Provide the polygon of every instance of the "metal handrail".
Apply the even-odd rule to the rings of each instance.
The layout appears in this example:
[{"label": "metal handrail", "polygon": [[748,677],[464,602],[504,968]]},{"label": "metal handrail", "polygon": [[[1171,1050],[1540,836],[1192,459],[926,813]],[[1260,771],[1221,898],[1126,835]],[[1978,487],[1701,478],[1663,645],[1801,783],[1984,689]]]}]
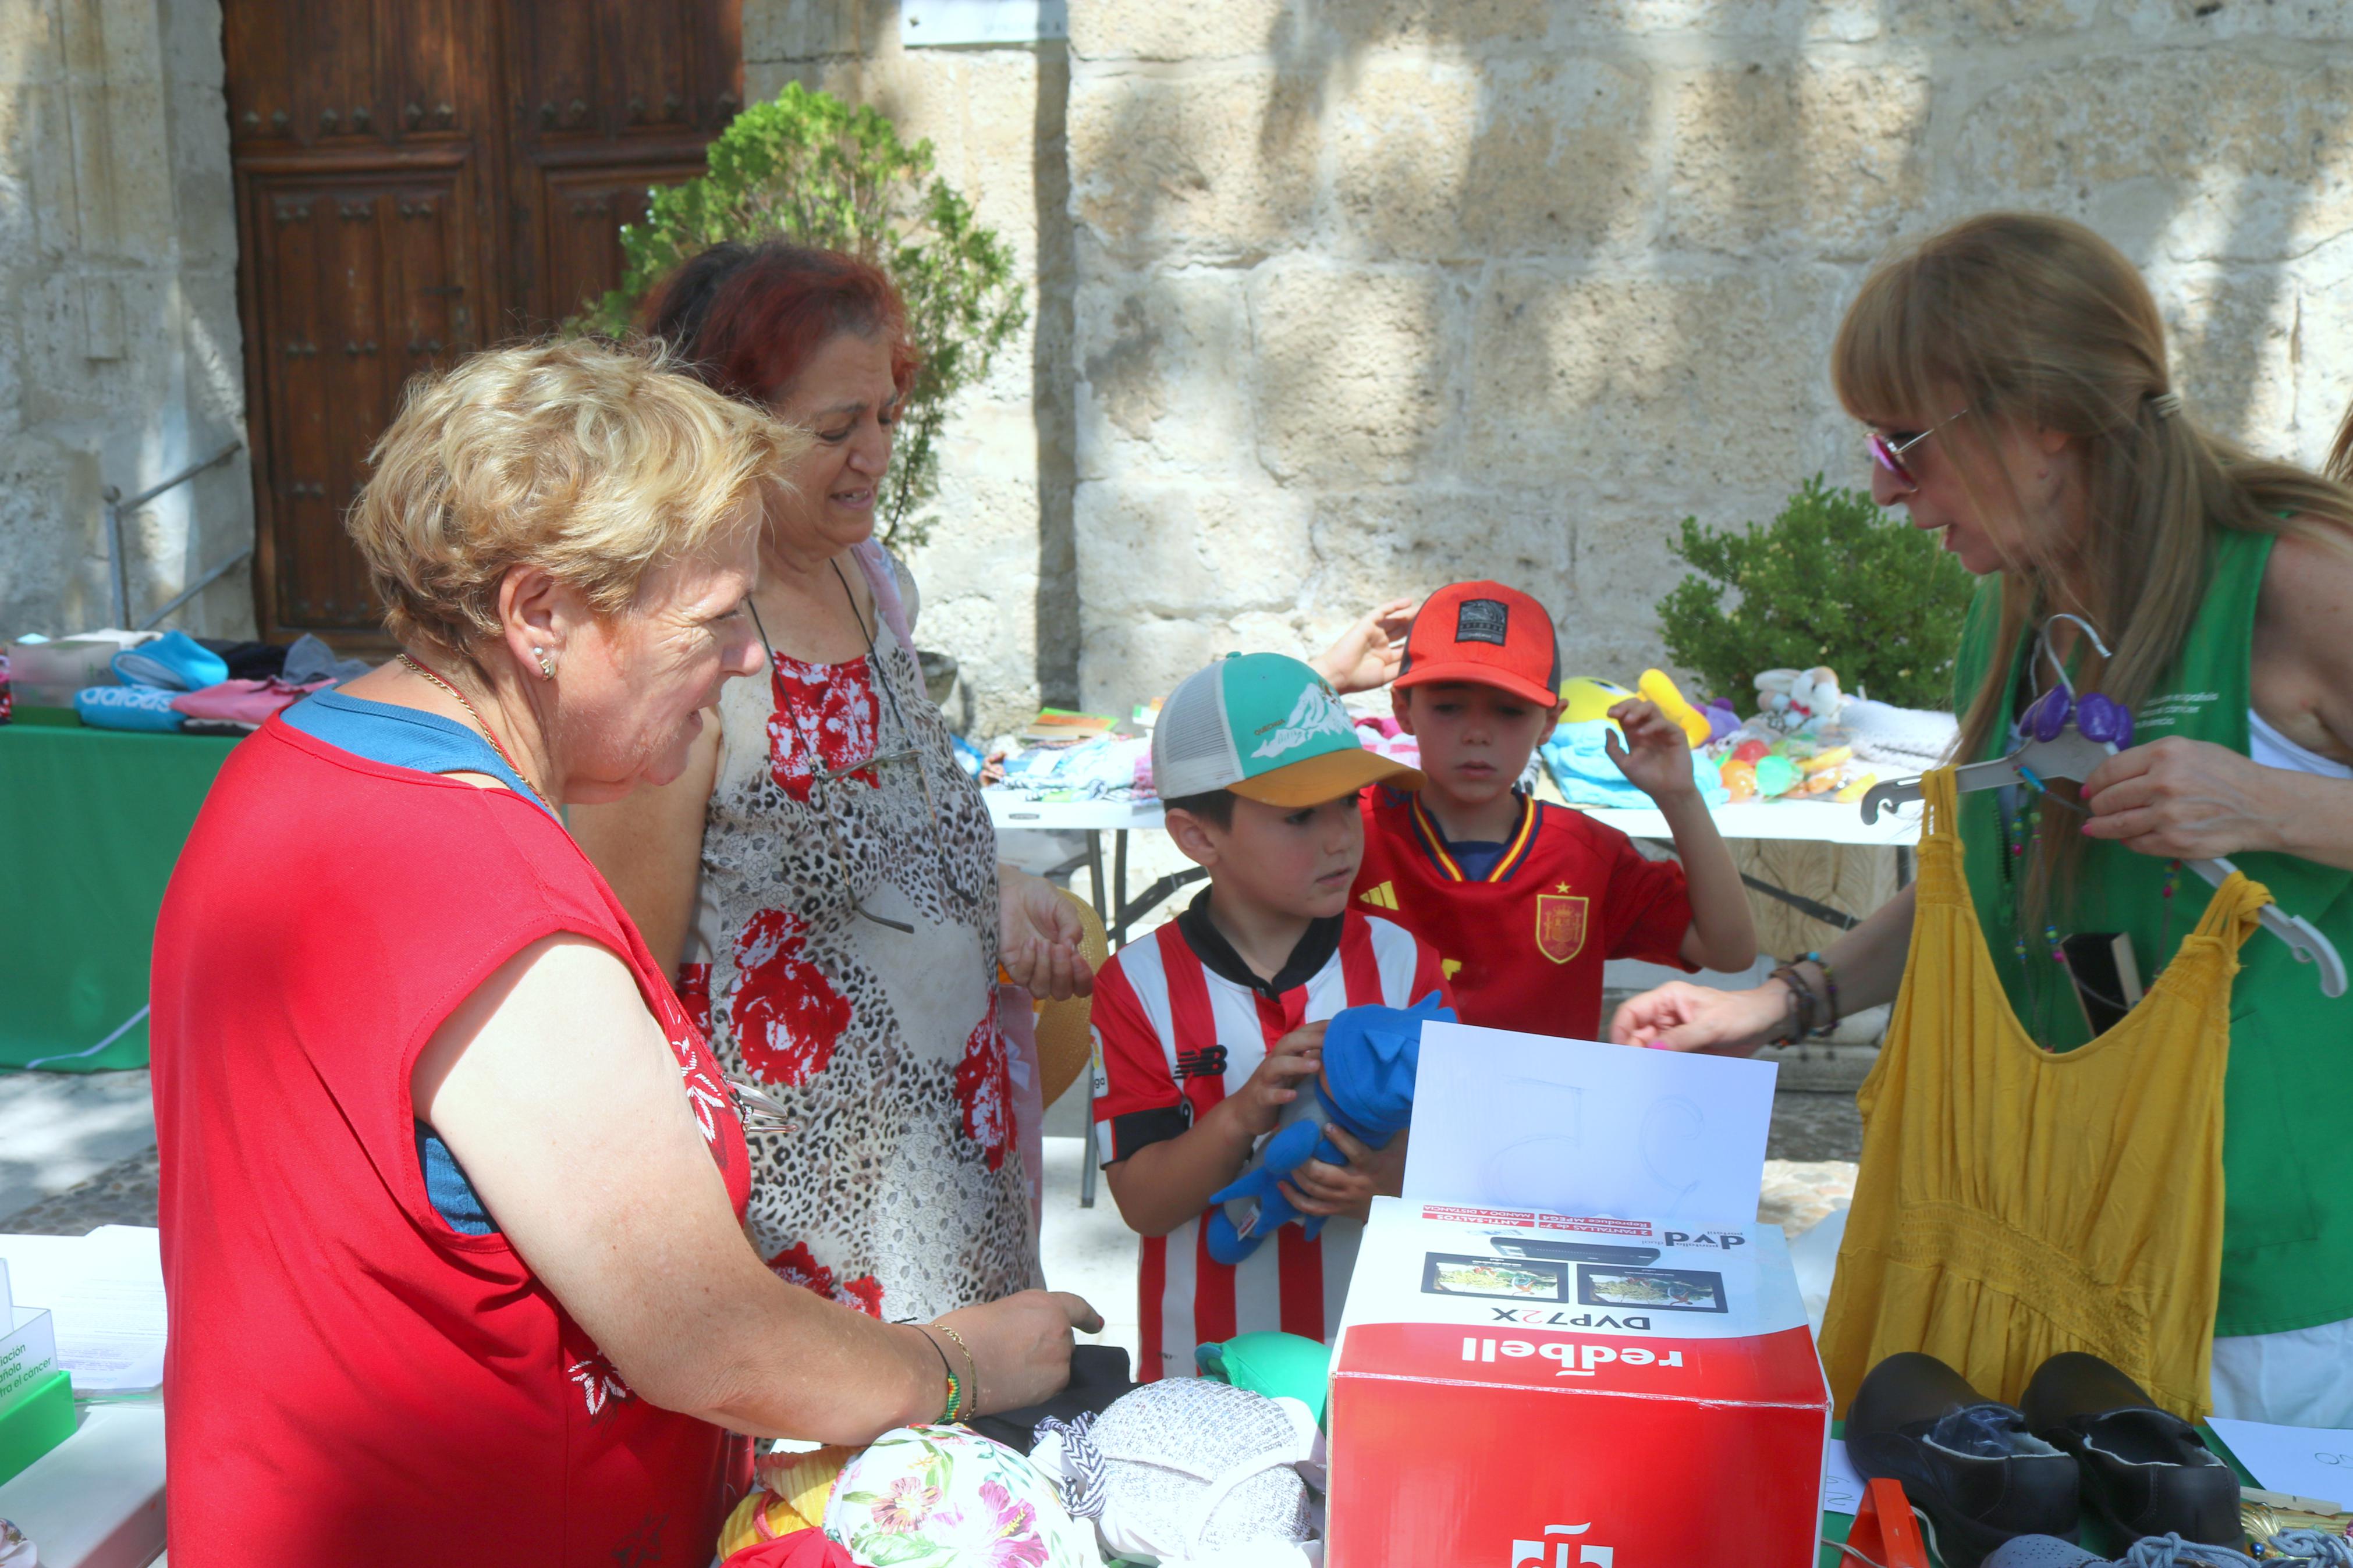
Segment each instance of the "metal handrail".
[{"label": "metal handrail", "polygon": [[204,573],[193,584],[134,627],[131,627],[126,560],[121,532],[121,519],[157,497],[227,460],[244,446],[241,440],[233,439],[218,452],[125,500],[117,487],[109,486],[102,491],[113,611],[113,624],[127,629],[146,630],[180,607],[254,552],[251,545]]}]

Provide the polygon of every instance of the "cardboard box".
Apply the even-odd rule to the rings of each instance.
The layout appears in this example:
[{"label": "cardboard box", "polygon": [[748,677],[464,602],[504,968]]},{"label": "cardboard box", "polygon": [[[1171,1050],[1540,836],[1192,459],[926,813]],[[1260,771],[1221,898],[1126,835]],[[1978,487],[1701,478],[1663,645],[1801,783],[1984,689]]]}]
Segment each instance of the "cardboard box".
[{"label": "cardboard box", "polygon": [[1772,1226],[1684,1230],[1647,1222],[1380,1199],[1363,1237],[1333,1362],[1327,1568],[1652,1568],[1652,1564],[1807,1568],[1815,1563],[1830,1397],[1780,1232]]}]

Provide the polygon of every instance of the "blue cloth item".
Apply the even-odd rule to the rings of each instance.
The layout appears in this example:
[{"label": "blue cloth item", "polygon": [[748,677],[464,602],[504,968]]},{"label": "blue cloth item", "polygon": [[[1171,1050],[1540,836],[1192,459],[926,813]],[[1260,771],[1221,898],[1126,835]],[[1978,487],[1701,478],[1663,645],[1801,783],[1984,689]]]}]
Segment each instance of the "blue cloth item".
[{"label": "blue cloth item", "polygon": [[[1608,737],[1619,729],[1612,721],[1599,719],[1559,725],[1539,749],[1539,755],[1568,805],[1646,809],[1655,805],[1651,797],[1629,780],[1608,753]],[[1694,782],[1710,811],[1728,803],[1730,797],[1718,771],[1704,756],[1694,755]]]},{"label": "blue cloth item", "polygon": [[111,665],[118,679],[129,686],[161,689],[171,691],[192,691],[217,685],[229,679],[227,665],[222,658],[182,632],[174,631],[115,655]]},{"label": "blue cloth item", "polygon": [[1406,1010],[1368,1005],[1343,1009],[1327,1021],[1323,1047],[1323,1070],[1313,1095],[1302,1094],[1284,1109],[1283,1119],[1237,1181],[1211,1195],[1205,1241],[1213,1260],[1230,1266],[1239,1263],[1283,1224],[1301,1219],[1310,1240],[1321,1234],[1323,1217],[1300,1215],[1282,1193],[1280,1184],[1310,1158],[1344,1165],[1347,1158],[1325,1135],[1326,1126],[1337,1125],[1374,1150],[1384,1147],[1410,1122],[1421,1028],[1427,1022],[1456,1020],[1434,991]]},{"label": "blue cloth item", "polygon": [[[430,773],[477,773],[499,779],[511,790],[556,816],[478,733],[438,715],[349,696],[323,689],[283,710],[280,718],[290,726],[328,744],[378,763]],[[498,1229],[455,1157],[431,1127],[420,1121],[416,1123],[418,1163],[429,1202],[453,1230],[465,1235],[498,1235]]]},{"label": "blue cloth item", "polygon": [[74,706],[81,723],[91,728],[142,731],[179,731],[185,717],[172,707],[174,690],[140,686],[119,685],[86,688],[75,694]]},{"label": "blue cloth item", "polygon": [[481,1236],[500,1234],[455,1156],[434,1130],[420,1121],[414,1123],[418,1159],[429,1201],[438,1215],[459,1234]]},{"label": "blue cloth item", "polygon": [[280,716],[288,725],[337,748],[381,763],[430,773],[477,773],[499,779],[512,791],[556,816],[508,765],[481,735],[452,721],[420,710],[354,698],[332,689],[320,691],[284,710]]}]

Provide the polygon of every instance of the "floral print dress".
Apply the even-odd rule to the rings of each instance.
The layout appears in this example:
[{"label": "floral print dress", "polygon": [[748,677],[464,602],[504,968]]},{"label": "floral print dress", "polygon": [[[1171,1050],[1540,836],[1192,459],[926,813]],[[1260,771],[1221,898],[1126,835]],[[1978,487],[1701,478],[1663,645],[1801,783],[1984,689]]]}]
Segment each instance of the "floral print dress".
[{"label": "floral print dress", "polygon": [[759,1083],[791,1108],[797,1133],[754,1138],[747,1228],[760,1254],[781,1277],[885,1320],[925,1319],[1038,1284],[1037,1242],[1011,1110],[1008,1047],[996,1013],[998,906],[994,830],[976,786],[955,763],[945,722],[926,696],[913,652],[885,619],[871,655],[828,667],[774,655],[768,679],[732,681],[723,689],[719,769],[706,817],[695,917],[679,988],[728,1072]]}]

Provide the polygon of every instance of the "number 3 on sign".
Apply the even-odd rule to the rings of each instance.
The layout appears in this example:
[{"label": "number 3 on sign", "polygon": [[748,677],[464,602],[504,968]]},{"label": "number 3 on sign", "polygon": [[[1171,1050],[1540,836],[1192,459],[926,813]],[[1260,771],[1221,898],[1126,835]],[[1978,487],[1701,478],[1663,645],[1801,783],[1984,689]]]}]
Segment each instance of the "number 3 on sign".
[{"label": "number 3 on sign", "polygon": [[[1511,1568],[1547,1568],[1545,1559],[1547,1544],[1556,1547],[1552,1568],[1571,1568],[1571,1542],[1522,1540],[1513,1542]],[[1597,1568],[1614,1568],[1614,1549],[1603,1546],[1581,1545],[1575,1563],[1593,1565]],[[1548,1525],[1545,1531],[1546,1537],[1583,1535],[1592,1526],[1588,1525]]]}]

